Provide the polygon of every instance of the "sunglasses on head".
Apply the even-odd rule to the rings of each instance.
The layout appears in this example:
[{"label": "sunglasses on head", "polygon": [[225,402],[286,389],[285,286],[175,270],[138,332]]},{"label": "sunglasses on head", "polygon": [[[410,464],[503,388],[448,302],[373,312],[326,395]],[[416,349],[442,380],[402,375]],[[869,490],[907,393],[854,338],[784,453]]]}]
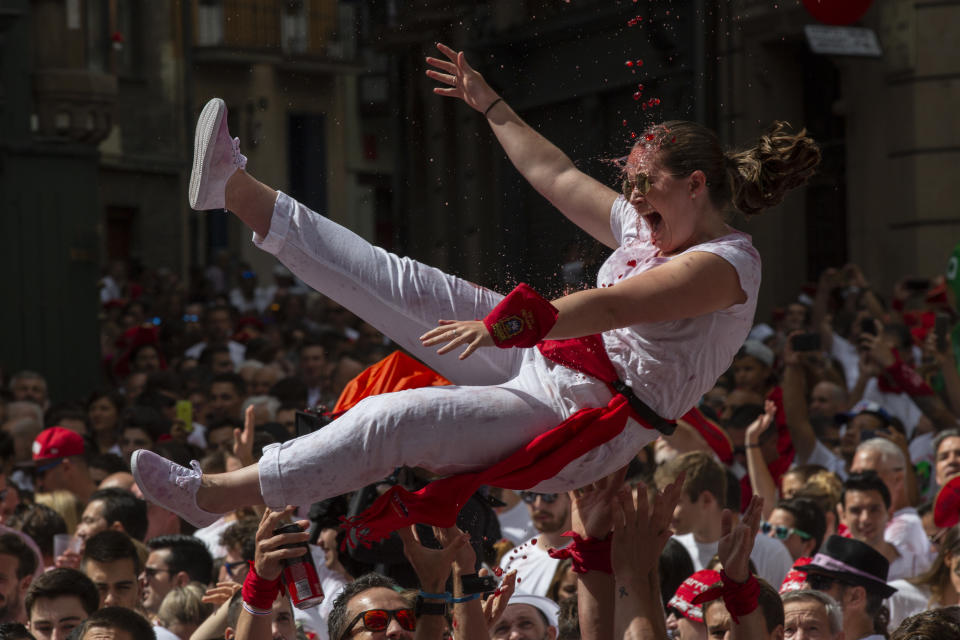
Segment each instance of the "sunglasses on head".
[{"label": "sunglasses on head", "polygon": [[399,609],[393,610],[375,609],[360,612],[350,623],[345,630],[343,638],[349,635],[358,621],[362,621],[364,628],[369,631],[374,632],[378,632],[385,631],[389,625],[391,618],[396,619],[401,628],[407,631],[416,631],[416,621],[413,609]]},{"label": "sunglasses on head", "polygon": [[554,493],[521,492],[521,497],[524,502],[528,504],[534,504],[539,497],[544,503],[552,503],[556,501],[559,495],[560,494]]},{"label": "sunglasses on head", "polygon": [[811,535],[801,530],[794,528],[790,528],[780,525],[774,525],[768,522],[764,521],[761,524],[761,530],[764,535],[769,535],[772,531],[775,538],[782,540],[786,540],[790,535],[795,534],[804,540],[812,538]]},{"label": "sunglasses on head", "polygon": [[651,187],[649,176],[639,171],[634,177],[625,177],[621,185],[623,196],[629,199],[636,188],[640,195],[645,196],[649,191]]}]

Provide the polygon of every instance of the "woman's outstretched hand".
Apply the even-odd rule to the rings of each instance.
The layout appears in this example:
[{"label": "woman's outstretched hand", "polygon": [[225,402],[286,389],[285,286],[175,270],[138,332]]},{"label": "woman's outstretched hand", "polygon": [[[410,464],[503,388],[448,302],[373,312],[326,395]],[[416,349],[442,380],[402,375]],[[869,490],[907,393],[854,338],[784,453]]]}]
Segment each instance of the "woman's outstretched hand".
[{"label": "woman's outstretched hand", "polygon": [[437,352],[441,355],[446,354],[461,345],[467,345],[465,350],[459,356],[460,360],[466,359],[480,347],[495,346],[493,339],[482,321],[465,321],[439,320],[439,326],[420,337],[422,345],[426,347],[434,346],[446,342]]},{"label": "woman's outstretched hand", "polygon": [[496,92],[489,86],[481,75],[469,65],[462,51],[458,52],[441,43],[437,43],[438,50],[445,56],[446,60],[427,56],[426,61],[433,69],[428,69],[425,75],[445,85],[433,89],[434,93],[442,96],[458,98],[474,109],[482,113],[498,98]]}]

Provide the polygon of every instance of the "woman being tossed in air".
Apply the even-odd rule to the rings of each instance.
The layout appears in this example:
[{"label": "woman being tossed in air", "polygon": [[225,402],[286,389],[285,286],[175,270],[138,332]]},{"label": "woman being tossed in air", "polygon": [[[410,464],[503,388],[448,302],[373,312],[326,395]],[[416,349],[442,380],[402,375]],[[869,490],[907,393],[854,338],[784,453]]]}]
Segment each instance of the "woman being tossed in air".
[{"label": "woman being tossed in air", "polygon": [[[225,104],[216,98],[206,105],[198,123],[190,202],[198,210],[227,208],[253,230],[255,245],[271,253],[309,285],[354,312],[455,384],[370,396],[319,432],[266,448],[259,463],[231,473],[209,475],[177,465],[144,450],[133,456],[133,472],[145,495],[200,527],[210,523],[221,513],[251,504],[303,505],[353,490],[381,479],[400,466],[419,466],[448,477],[433,484],[467,482],[466,495],[479,483],[556,493],[583,486],[626,464],[647,443],[689,410],[729,365],[752,325],[760,277],[760,259],[748,236],[728,226],[725,215],[733,206],[750,216],[780,202],[786,191],[807,181],[821,157],[813,140],[778,123],[751,150],[724,153],[715,134],[698,124],[679,121],[654,125],[642,134],[625,162],[622,187],[614,190],[579,171],[563,152],[524,123],[469,65],[462,53],[437,45],[445,59],[429,58],[427,75],[440,83],[434,93],[460,99],[484,116],[513,164],[536,190],[579,227],[614,250],[599,272],[597,287],[548,302],[523,284],[506,297],[409,259],[390,254],[253,178],[227,129]],[[419,505],[396,495],[392,511],[415,520],[448,520],[449,506],[439,518],[431,511],[444,495],[441,491]],[[374,532],[376,537],[399,525],[395,521]]]}]

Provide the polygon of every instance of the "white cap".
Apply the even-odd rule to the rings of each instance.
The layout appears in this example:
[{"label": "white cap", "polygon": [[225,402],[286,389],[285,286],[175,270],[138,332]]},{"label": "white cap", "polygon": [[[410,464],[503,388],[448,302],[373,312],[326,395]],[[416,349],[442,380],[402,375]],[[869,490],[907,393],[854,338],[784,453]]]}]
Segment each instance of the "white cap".
[{"label": "white cap", "polygon": [[519,592],[514,592],[509,601],[508,605],[519,604],[524,604],[532,606],[541,612],[546,618],[549,626],[559,628],[559,605],[548,597]]},{"label": "white cap", "polygon": [[769,338],[775,335],[775,331],[767,323],[759,323],[753,327],[748,336],[748,339],[763,343]]},{"label": "white cap", "polygon": [[769,367],[773,367],[775,355],[773,351],[768,347],[762,343],[755,340],[748,340],[743,344],[742,353],[755,358]]}]

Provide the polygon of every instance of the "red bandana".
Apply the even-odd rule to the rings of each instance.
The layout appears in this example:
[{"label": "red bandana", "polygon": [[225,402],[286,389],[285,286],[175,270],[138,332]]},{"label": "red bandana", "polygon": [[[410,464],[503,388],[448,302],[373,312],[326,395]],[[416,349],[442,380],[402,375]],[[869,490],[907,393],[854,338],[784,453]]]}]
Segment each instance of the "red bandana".
[{"label": "red bandana", "polygon": [[[452,527],[461,508],[480,486],[487,485],[517,490],[526,490],[554,476],[574,460],[614,438],[622,431],[631,416],[647,428],[654,428],[634,412],[624,395],[616,393],[605,407],[581,409],[557,426],[537,437],[524,447],[493,466],[477,472],[458,474],[434,481],[414,493],[396,485],[384,493],[368,508],[356,517],[345,519],[342,526],[348,531],[344,544],[368,546],[402,527],[417,523],[443,527]],[[538,347],[547,358],[608,383],[617,381],[616,373],[604,349],[601,336],[593,335],[577,339],[541,342]]]}]

